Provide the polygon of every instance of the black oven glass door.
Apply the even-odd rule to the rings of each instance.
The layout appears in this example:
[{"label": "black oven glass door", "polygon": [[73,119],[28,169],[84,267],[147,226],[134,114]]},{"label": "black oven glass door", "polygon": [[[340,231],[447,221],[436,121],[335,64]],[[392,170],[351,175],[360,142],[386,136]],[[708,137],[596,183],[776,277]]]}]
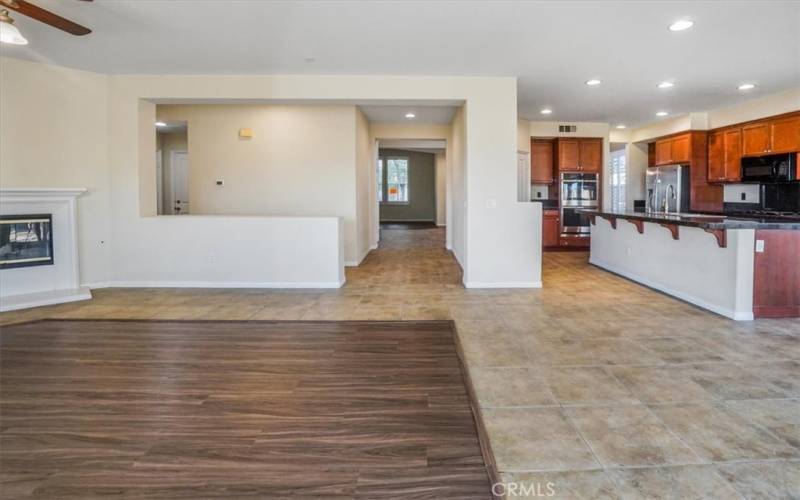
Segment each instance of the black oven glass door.
[{"label": "black oven glass door", "polygon": [[562,212],[562,233],[567,234],[590,234],[590,224],[588,216],[577,212],[578,208],[563,207]]},{"label": "black oven glass door", "polygon": [[598,195],[597,174],[563,174],[561,189],[562,203],[566,205],[580,205],[582,206],[593,205],[597,203]]}]

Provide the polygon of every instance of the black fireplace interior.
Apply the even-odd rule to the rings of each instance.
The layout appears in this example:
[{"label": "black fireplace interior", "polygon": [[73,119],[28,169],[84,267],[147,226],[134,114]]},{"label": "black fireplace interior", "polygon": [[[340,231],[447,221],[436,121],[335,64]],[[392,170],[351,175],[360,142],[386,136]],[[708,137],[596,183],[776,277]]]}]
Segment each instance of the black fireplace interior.
[{"label": "black fireplace interior", "polygon": [[53,264],[52,218],[51,214],[24,214],[20,215],[0,215],[0,269],[49,265]]}]

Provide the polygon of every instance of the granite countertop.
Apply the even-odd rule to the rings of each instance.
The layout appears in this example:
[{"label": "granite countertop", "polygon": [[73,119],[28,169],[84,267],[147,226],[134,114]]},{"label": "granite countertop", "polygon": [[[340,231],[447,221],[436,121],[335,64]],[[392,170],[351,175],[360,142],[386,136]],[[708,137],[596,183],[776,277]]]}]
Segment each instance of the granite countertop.
[{"label": "granite countertop", "polygon": [[607,211],[595,209],[580,209],[579,211],[585,214],[599,216],[605,216],[656,223],[671,223],[685,226],[711,230],[738,229],[759,229],[800,230],[800,218],[764,217],[750,217],[729,215],[654,213],[626,211]]}]

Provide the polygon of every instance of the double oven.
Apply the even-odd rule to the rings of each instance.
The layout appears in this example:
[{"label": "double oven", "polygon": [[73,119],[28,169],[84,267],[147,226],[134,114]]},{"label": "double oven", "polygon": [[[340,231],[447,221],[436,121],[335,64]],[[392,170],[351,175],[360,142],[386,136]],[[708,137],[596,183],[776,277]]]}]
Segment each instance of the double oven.
[{"label": "double oven", "polygon": [[579,209],[597,209],[599,205],[599,173],[568,173],[560,173],[560,198],[561,232],[562,236],[583,236],[588,237],[590,233],[590,224],[588,216],[576,212]]}]

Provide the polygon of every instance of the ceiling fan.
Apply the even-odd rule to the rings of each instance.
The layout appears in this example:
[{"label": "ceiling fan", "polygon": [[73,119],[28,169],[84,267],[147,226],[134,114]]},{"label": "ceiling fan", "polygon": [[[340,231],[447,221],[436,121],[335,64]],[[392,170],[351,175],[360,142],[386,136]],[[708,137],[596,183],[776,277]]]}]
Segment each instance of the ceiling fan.
[{"label": "ceiling fan", "polygon": [[[14,24],[13,20],[6,9],[10,9],[24,15],[76,36],[82,36],[91,33],[91,30],[85,27],[26,1],[22,0],[0,0],[0,42],[20,45],[24,45],[28,43]],[[80,0],[90,2],[93,0]]]}]

